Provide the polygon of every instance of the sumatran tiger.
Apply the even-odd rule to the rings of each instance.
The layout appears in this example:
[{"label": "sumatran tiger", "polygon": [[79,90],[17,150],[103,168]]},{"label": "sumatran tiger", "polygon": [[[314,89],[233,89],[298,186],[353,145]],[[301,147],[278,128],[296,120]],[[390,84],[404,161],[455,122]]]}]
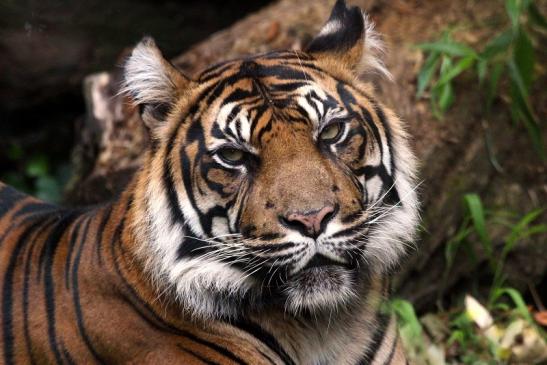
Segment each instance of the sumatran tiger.
[{"label": "sumatran tiger", "polygon": [[138,43],[126,62],[124,90],[138,106],[152,139],[144,163],[124,191],[112,203],[84,209],[63,209],[27,196],[0,184],[1,358],[4,364],[97,363],[178,364],[392,364],[406,363],[394,320],[383,304],[389,293],[390,279],[412,240],[418,219],[414,160],[401,120],[375,97],[373,89],[358,75],[387,71],[379,59],[380,41],[370,22],[359,9],[338,1],[325,25],[304,51],[279,51],[229,61],[211,67],[190,79],[165,60],[150,37]]}]

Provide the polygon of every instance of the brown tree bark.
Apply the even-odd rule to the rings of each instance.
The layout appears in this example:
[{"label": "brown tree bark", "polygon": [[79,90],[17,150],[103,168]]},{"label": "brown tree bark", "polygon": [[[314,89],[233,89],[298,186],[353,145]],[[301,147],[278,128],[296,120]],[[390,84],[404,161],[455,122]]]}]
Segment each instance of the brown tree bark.
[{"label": "brown tree bark", "polygon": [[[484,272],[484,254],[475,262],[461,255],[447,275],[444,248],[461,222],[463,213],[462,196],[468,192],[478,192],[487,207],[506,209],[522,213],[547,203],[547,171],[531,147],[527,136],[522,127],[512,126],[503,100],[496,100],[491,119],[485,120],[477,81],[471,78],[460,81],[456,84],[457,102],[441,121],[432,116],[427,100],[416,100],[416,75],[423,62],[423,55],[411,45],[439,38],[441,32],[451,25],[465,24],[468,30],[458,33],[467,42],[480,45],[492,34],[493,28],[485,24],[486,19],[500,23],[505,17],[497,0],[474,1],[404,1],[360,0],[349,2],[369,11],[388,44],[387,64],[395,78],[394,82],[377,80],[379,98],[398,113],[407,123],[413,138],[413,146],[421,162],[420,176],[423,181],[420,190],[422,203],[423,229],[416,250],[405,263],[397,277],[396,288],[399,294],[412,300],[420,308],[433,304],[441,293],[452,289],[467,290],[469,279]],[[80,123],[80,142],[75,154],[78,169],[67,199],[73,203],[89,203],[107,199],[122,188],[138,165],[146,144],[146,131],[141,125],[135,109],[122,97],[116,95],[120,74],[119,70],[88,76],[84,87],[89,113]],[[275,49],[300,48],[314,35],[328,16],[333,1],[302,1],[282,0],[213,35],[172,61],[186,73],[192,75],[209,64],[243,55]],[[546,238],[544,234],[519,244],[509,257],[507,267],[510,284],[520,286],[537,283],[544,279],[547,266]],[[547,110],[547,96],[538,88],[534,102],[542,116]],[[500,172],[493,168],[484,138],[493,142],[492,151],[504,169]],[[503,235],[501,231],[493,233],[493,241],[503,245]],[[537,85],[545,84],[545,70],[543,72]],[[545,211],[539,220],[547,221]]]}]

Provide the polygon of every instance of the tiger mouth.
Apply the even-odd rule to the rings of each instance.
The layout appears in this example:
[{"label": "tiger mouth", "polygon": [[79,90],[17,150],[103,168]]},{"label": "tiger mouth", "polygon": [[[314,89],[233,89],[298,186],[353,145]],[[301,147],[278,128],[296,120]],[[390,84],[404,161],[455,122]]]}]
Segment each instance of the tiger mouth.
[{"label": "tiger mouth", "polygon": [[340,262],[336,261],[321,254],[315,254],[302,269],[302,271],[304,271],[313,268],[318,268],[328,266],[346,266],[346,265]]}]

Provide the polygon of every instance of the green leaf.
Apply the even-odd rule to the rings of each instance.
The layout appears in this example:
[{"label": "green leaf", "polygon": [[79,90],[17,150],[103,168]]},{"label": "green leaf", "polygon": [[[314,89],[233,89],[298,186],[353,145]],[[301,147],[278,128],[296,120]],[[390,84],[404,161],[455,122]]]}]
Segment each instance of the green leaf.
[{"label": "green leaf", "polygon": [[520,99],[522,99],[527,106],[526,109],[531,110],[529,106],[528,97],[528,91],[518,68],[514,61],[510,60],[508,62],[508,67],[509,75],[511,79],[513,88],[514,87],[516,96]]},{"label": "green leaf", "polygon": [[543,28],[547,30],[547,21],[543,15],[541,13],[534,2],[532,1],[529,5],[528,10],[528,14],[530,19],[533,24]]},{"label": "green leaf", "polygon": [[421,96],[430,82],[437,68],[440,57],[440,52],[431,52],[425,62],[420,71],[418,75],[417,82],[417,97]]},{"label": "green leaf", "polygon": [[415,47],[428,51],[434,51],[442,53],[451,56],[456,56],[461,57],[472,56],[476,58],[478,57],[476,52],[471,48],[466,45],[452,41],[439,41],[437,42],[432,42],[419,44]]},{"label": "green leaf", "polygon": [[501,63],[497,63],[493,66],[489,81],[487,95],[487,99],[486,103],[488,112],[490,110],[492,103],[497,94],[497,91],[499,80],[505,66]]},{"label": "green leaf", "polygon": [[493,311],[501,311],[506,312],[511,310],[511,308],[505,303],[497,303],[493,305],[491,309]]},{"label": "green leaf", "polygon": [[511,22],[513,29],[517,29],[518,27],[520,14],[521,12],[519,1],[520,0],[506,0],[505,4],[506,10]]},{"label": "green leaf", "polygon": [[525,234],[528,232],[527,228],[544,210],[538,208],[528,213],[523,217],[512,227],[510,235],[506,238],[506,242],[504,246],[504,253],[507,254],[513,248],[515,244],[519,239],[523,238],[529,235]]},{"label": "green leaf", "polygon": [[494,38],[486,45],[484,49],[480,55],[480,57],[484,59],[489,60],[499,54],[508,50],[513,38],[513,33],[509,30],[503,32]]},{"label": "green leaf", "polygon": [[545,154],[541,132],[539,125],[532,111],[528,98],[528,93],[518,67],[511,59],[508,63],[508,68],[511,81],[511,89],[512,101],[511,110],[513,117],[523,121],[526,128],[538,155],[543,159],[545,159]]},{"label": "green leaf", "polygon": [[533,79],[534,67],[535,59],[534,50],[531,42],[525,31],[520,31],[516,38],[514,50],[514,61],[520,73],[525,89],[529,92]]},{"label": "green leaf", "polygon": [[518,291],[512,288],[499,288],[494,290],[492,294],[492,303],[495,303],[501,296],[506,295],[510,297],[515,305],[518,312],[522,317],[531,323],[533,323],[533,320],[522,296]]},{"label": "green leaf", "polygon": [[411,335],[416,338],[420,337],[422,333],[422,328],[411,303],[405,300],[399,299],[395,299],[391,301],[391,305],[394,311],[397,315],[400,321],[400,324],[404,326],[408,326]]},{"label": "green leaf", "polygon": [[[454,95],[452,87],[450,83],[439,84],[438,81],[434,86],[431,91],[431,100],[432,110],[435,117],[442,119],[443,114],[453,102],[454,98]],[[441,65],[440,68],[440,72],[441,78],[453,67],[452,58],[443,54]]]},{"label": "green leaf", "polygon": [[438,102],[440,110],[443,114],[453,103],[454,101],[454,95],[453,88],[451,84],[452,83],[446,83],[441,87],[440,91],[439,98]]},{"label": "green leaf", "polygon": [[494,276],[494,285],[501,283],[502,269],[507,256],[514,248],[518,241],[535,234],[543,233],[547,231],[547,225],[537,225],[529,228],[529,226],[543,211],[543,209],[535,209],[522,217],[517,223],[512,225],[510,234],[505,239],[505,241],[500,258],[498,260],[498,264]]},{"label": "green leaf", "polygon": [[463,331],[461,330],[454,330],[447,341],[447,343],[450,347],[454,342],[458,343],[462,346],[465,347],[466,343],[466,337]]},{"label": "green leaf", "polygon": [[441,76],[436,86],[441,86],[449,82],[454,78],[464,71],[470,68],[473,64],[475,60],[475,56],[467,56],[458,61],[454,66],[450,66],[446,68],[446,70],[442,72]]},{"label": "green leaf", "polygon": [[546,157],[543,140],[540,127],[535,120],[531,118],[529,114],[524,114],[522,118],[521,118],[531,140],[534,148],[539,157],[545,161]]},{"label": "green leaf", "polygon": [[472,220],[473,225],[486,253],[488,254],[488,258],[492,256],[492,244],[487,232],[486,227],[485,216],[483,206],[481,201],[478,195],[474,194],[466,194],[464,197],[465,202]]},{"label": "green leaf", "polygon": [[483,85],[481,84],[484,82],[487,72],[488,63],[487,60],[483,59],[480,59],[477,63],[477,73],[479,81],[479,84]]},{"label": "green leaf", "polygon": [[534,235],[539,234],[547,233],[547,224],[539,224],[534,226],[522,233],[521,237],[524,238]]},{"label": "green leaf", "polygon": [[48,161],[46,157],[42,155],[37,155],[39,156],[35,156],[29,160],[26,166],[26,175],[32,177],[38,177],[47,175],[49,170],[49,166]]}]

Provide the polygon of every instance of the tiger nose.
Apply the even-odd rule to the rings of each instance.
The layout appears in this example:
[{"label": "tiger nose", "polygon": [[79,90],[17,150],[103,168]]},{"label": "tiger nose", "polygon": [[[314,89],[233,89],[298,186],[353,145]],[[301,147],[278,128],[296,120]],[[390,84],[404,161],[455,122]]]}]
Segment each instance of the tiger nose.
[{"label": "tiger nose", "polygon": [[325,228],[327,223],[334,215],[335,207],[328,205],[318,210],[306,212],[291,212],[281,219],[284,224],[290,228],[299,231],[305,235],[313,238],[317,238]]}]

